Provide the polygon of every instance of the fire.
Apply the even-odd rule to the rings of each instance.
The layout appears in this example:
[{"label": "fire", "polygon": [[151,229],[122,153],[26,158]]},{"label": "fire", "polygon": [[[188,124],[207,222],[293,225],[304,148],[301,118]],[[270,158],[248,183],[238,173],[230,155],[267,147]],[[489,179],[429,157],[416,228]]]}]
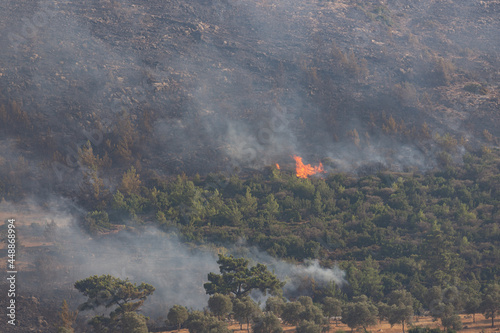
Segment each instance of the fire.
[{"label": "fire", "polygon": [[276,167],[279,171],[280,169],[280,167],[278,163],[276,163]]},{"label": "fire", "polygon": [[320,161],[319,165],[314,167],[309,164],[305,165],[303,164],[302,159],[301,157],[294,155],[293,158],[295,159],[296,165],[296,171],[297,177],[302,178],[307,178],[308,176],[316,174],[320,172],[324,172],[324,169],[322,164]]}]

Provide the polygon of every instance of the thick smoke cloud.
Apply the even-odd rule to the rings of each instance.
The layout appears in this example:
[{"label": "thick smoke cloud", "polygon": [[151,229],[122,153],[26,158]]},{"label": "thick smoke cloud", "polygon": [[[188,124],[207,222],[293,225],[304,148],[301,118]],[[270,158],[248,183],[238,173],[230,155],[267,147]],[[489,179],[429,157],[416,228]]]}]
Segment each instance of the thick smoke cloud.
[{"label": "thick smoke cloud", "polygon": [[[283,295],[296,296],[301,282],[305,279],[312,279],[319,285],[325,286],[332,282],[340,286],[344,283],[343,272],[337,268],[331,269],[320,267],[317,261],[307,263],[303,265],[295,265],[278,260],[254,247],[247,247],[245,243],[229,244],[225,249],[221,248],[192,246],[181,241],[176,230],[164,232],[152,227],[138,229],[133,228],[97,238],[92,238],[85,234],[77,225],[78,208],[66,200],[58,198],[51,201],[46,208],[40,207],[36,201],[28,201],[22,205],[5,202],[0,203],[2,217],[17,217],[18,234],[33,239],[41,239],[51,251],[36,253],[29,248],[33,245],[26,243],[22,260],[29,263],[28,267],[34,268],[36,276],[31,285],[23,285],[24,291],[32,290],[36,295],[55,293],[64,291],[79,303],[84,299],[72,286],[78,280],[94,275],[110,274],[116,277],[138,283],[145,282],[151,284],[157,289],[144,305],[143,312],[154,317],[164,317],[172,305],[178,304],[195,309],[201,309],[206,306],[208,298],[203,287],[209,272],[219,272],[217,251],[223,251],[238,257],[242,256],[249,259],[251,264],[264,263],[281,279],[287,282]],[[53,223],[49,233],[42,230]],[[265,300],[258,294],[254,294],[257,300]],[[24,274],[28,277],[28,272],[20,272],[20,277]]]}]

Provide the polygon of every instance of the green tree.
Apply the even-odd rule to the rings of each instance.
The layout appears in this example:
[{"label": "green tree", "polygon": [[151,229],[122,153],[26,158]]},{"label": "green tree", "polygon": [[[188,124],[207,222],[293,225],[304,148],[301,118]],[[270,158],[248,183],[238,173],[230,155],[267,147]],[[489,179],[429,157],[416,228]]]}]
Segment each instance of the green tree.
[{"label": "green tree", "polygon": [[266,300],[265,311],[270,312],[271,312],[277,316],[280,317],[282,313],[285,306],[285,302],[283,298],[278,296],[274,297],[270,297]]},{"label": "green tree", "polygon": [[180,330],[182,324],[187,320],[189,315],[188,311],[185,307],[178,305],[174,305],[169,311],[167,315],[168,323],[172,324],[177,326],[178,330]]},{"label": "green tree", "polygon": [[255,318],[252,325],[253,333],[282,333],[283,331],[280,321],[273,313],[268,313],[260,317]]},{"label": "green tree", "polygon": [[84,220],[85,226],[90,233],[94,235],[108,231],[112,226],[109,221],[109,217],[106,211],[95,211],[87,213],[87,214]]},{"label": "green tree", "polygon": [[441,320],[442,325],[446,328],[452,328],[456,330],[461,329],[462,325],[460,318],[457,313],[462,307],[462,300],[459,296],[458,288],[454,286],[449,287],[442,290],[440,287],[434,286],[429,289],[426,296],[429,310],[430,310],[432,316]]},{"label": "green tree", "polygon": [[148,330],[146,317],[144,315],[133,312],[124,312],[120,324],[120,332],[125,333],[145,333],[149,332]]},{"label": "green tree", "polygon": [[375,325],[377,322],[377,318],[378,312],[377,308],[367,297],[363,295],[364,296],[354,297],[352,302],[346,303],[342,309],[342,322],[346,324],[350,327],[352,331],[358,327],[362,327],[366,330],[368,326]]},{"label": "green tree", "polygon": [[372,299],[377,300],[382,297],[382,289],[383,287],[381,277],[379,273],[379,264],[369,256],[362,263],[360,269],[360,275],[358,281],[360,288],[361,294],[367,296]]},{"label": "green tree", "polygon": [[250,298],[250,297],[246,296],[240,299],[236,298],[233,302],[233,315],[236,320],[240,323],[240,330],[242,330],[243,323],[247,323],[247,331],[250,332],[250,326],[249,328],[250,321],[261,315],[261,311],[258,305]]},{"label": "green tree", "polygon": [[308,296],[301,296],[296,300],[304,306],[304,311],[299,315],[301,319],[309,322],[313,322],[317,324],[324,324],[325,320],[322,309],[313,303],[312,298]]},{"label": "green tree", "polygon": [[309,321],[313,322],[317,324],[324,324],[324,318],[322,310],[317,306],[313,304],[311,297],[305,296],[301,296],[296,300],[298,301],[286,303],[281,316],[283,320],[292,325],[298,325],[302,320]]},{"label": "green tree", "polygon": [[304,305],[297,301],[293,302],[290,302],[286,303],[281,315],[281,317],[283,320],[291,325],[297,325],[301,320],[301,315],[305,310],[305,309]]},{"label": "green tree", "polygon": [[296,332],[299,333],[321,333],[322,329],[321,325],[317,324],[313,321],[302,320],[296,328]]},{"label": "green tree", "polygon": [[461,330],[463,326],[460,317],[456,312],[455,308],[450,304],[443,306],[443,310],[440,316],[441,322],[446,332],[450,329],[457,331]]},{"label": "green tree", "polygon": [[492,327],[494,327],[494,320],[500,310],[500,284],[494,283],[486,287],[483,293],[482,301],[480,307],[482,312],[486,318],[491,318],[492,323]]},{"label": "green tree", "polygon": [[338,325],[338,320],[337,318],[341,316],[342,312],[342,301],[336,298],[332,297],[326,297],[323,301],[323,310],[324,314],[328,317],[328,322],[331,317],[335,317],[335,321],[337,327]]},{"label": "green tree", "polygon": [[245,196],[240,199],[240,205],[239,205],[241,213],[246,217],[248,217],[255,216],[257,209],[257,198],[253,197],[251,193],[251,189],[247,186]]},{"label": "green tree", "polygon": [[449,227],[446,233],[442,230],[446,225],[442,226],[435,221],[432,226],[431,231],[427,233],[421,253],[422,259],[426,264],[426,269],[427,275],[433,283],[437,283],[441,285],[451,284],[453,276],[459,276],[459,275],[463,269],[463,261],[456,252],[452,250],[452,243],[451,236],[453,229]]},{"label": "green tree", "polygon": [[269,194],[266,198],[266,200],[264,204],[263,205],[263,209],[267,217],[275,217],[279,212],[279,205],[275,198],[273,194]]},{"label": "green tree", "polygon": [[224,323],[215,317],[210,315],[205,314],[199,311],[194,311],[189,314],[188,319],[185,324],[188,329],[190,333],[231,333],[231,332]]},{"label": "green tree", "polygon": [[465,313],[473,315],[473,323],[475,323],[475,314],[480,312],[481,301],[480,284],[476,279],[470,282],[472,283],[468,283],[464,289],[462,294]]},{"label": "green tree", "polygon": [[232,310],[233,305],[232,304],[231,299],[228,295],[218,294],[220,293],[216,293],[208,299],[208,306],[211,312],[218,317],[219,320],[231,312]]},{"label": "green tree", "polygon": [[207,294],[212,295],[216,293],[220,293],[226,295],[234,294],[238,298],[246,296],[254,289],[259,289],[264,295],[268,292],[277,293],[281,290],[284,285],[274,274],[268,271],[266,266],[260,263],[248,269],[249,261],[243,258],[235,258],[232,256],[225,256],[220,253],[218,262],[221,274],[209,273],[208,278],[209,282],[203,284]]},{"label": "green tree", "polygon": [[[110,308],[114,308],[109,317],[99,316],[94,317],[89,323],[93,326],[96,331],[101,332],[113,331],[122,326],[125,313],[137,311],[142,305],[148,296],[153,294],[155,288],[149,284],[142,283],[138,286],[126,280],[122,280],[109,275],[103,275],[99,276],[95,275],[76,282],[74,286],[79,291],[83,293],[83,295],[88,297],[87,301],[81,304],[78,308],[82,311],[89,310],[95,310],[101,307]],[[127,315],[130,320],[131,315]]]},{"label": "green tree", "polygon": [[404,290],[397,290],[390,293],[388,297],[387,303],[381,303],[379,306],[379,316],[388,320],[389,324],[392,326],[397,323],[401,323],[402,327],[403,333],[405,332],[405,322],[409,321],[413,315],[413,308],[414,300],[411,294]]}]

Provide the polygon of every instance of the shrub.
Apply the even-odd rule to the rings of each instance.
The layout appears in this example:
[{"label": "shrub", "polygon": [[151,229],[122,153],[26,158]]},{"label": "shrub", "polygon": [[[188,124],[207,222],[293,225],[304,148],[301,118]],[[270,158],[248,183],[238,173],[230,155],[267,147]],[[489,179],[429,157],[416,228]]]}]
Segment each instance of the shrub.
[{"label": "shrub", "polygon": [[485,87],[478,83],[468,83],[470,84],[466,84],[463,89],[466,91],[476,94],[485,95],[489,92],[488,91]]}]

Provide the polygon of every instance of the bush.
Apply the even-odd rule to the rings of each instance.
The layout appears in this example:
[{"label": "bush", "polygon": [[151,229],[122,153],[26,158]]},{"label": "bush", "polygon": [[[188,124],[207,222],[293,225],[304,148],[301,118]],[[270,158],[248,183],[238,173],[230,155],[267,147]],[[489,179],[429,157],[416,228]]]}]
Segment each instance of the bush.
[{"label": "bush", "polygon": [[482,95],[486,95],[488,92],[488,91],[485,87],[478,83],[469,83],[464,86],[464,90],[469,92]]},{"label": "bush", "polygon": [[256,318],[253,323],[252,328],[254,333],[282,333],[283,331],[280,321],[275,315],[271,313],[267,313],[267,314],[261,317]]},{"label": "bush", "polygon": [[296,328],[296,332],[299,333],[321,333],[322,329],[323,328],[319,325],[311,321],[309,321],[303,320]]}]

